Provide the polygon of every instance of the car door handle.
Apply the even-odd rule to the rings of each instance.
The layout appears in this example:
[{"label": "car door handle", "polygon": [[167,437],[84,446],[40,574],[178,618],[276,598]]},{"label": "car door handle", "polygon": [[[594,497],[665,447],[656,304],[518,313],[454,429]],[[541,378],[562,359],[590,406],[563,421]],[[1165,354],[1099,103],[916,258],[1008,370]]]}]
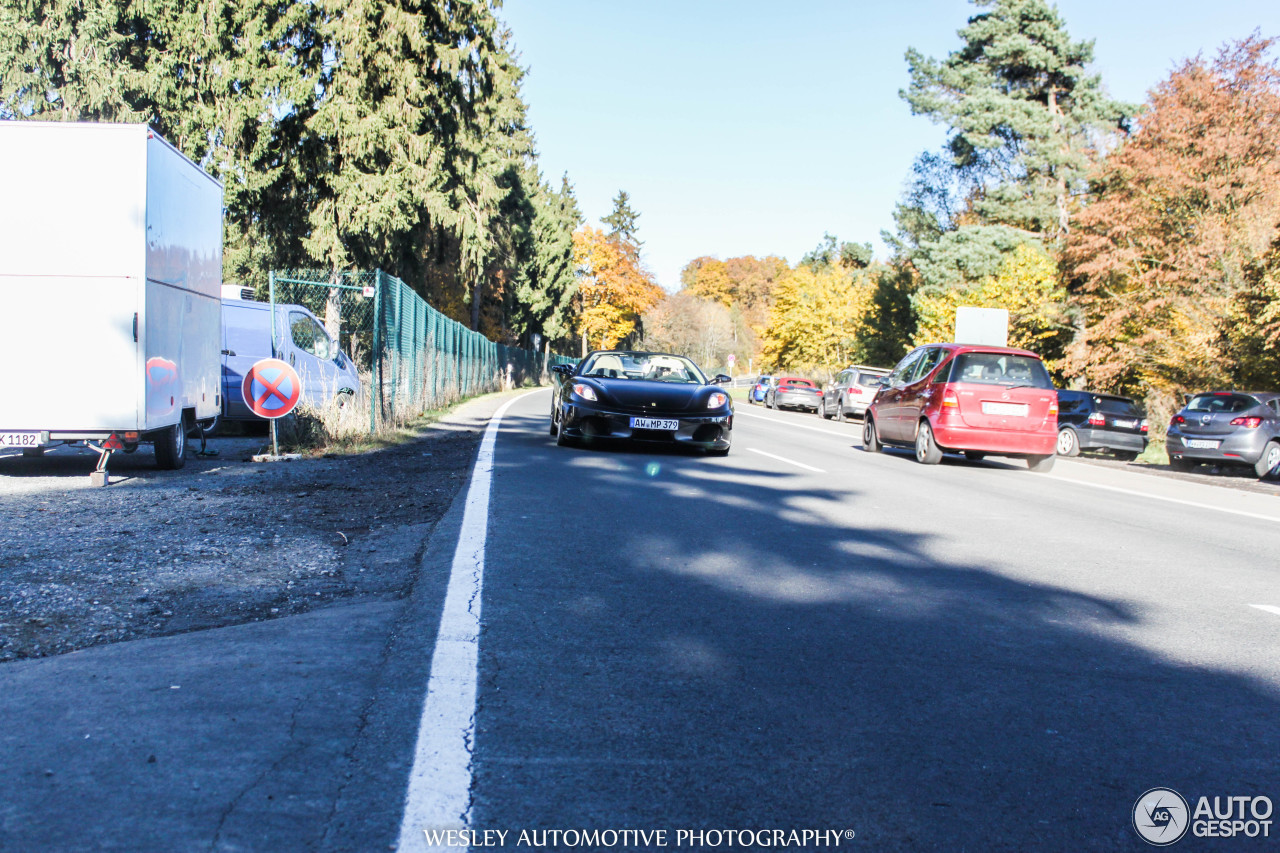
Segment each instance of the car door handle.
[{"label": "car door handle", "polygon": [[236,352],[229,350],[221,350],[221,354],[225,356],[234,357],[236,356]]}]

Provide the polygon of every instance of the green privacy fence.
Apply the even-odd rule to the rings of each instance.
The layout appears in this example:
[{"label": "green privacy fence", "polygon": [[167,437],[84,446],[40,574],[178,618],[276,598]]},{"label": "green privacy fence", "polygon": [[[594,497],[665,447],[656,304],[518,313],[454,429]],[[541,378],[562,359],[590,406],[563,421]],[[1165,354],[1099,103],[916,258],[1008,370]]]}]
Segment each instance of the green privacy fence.
[{"label": "green privacy fence", "polygon": [[311,311],[361,371],[363,391],[369,402],[369,432],[375,432],[382,426],[402,424],[427,411],[473,395],[539,382],[544,370],[561,363],[573,363],[572,359],[499,344],[438,312],[402,281],[379,270],[335,273],[313,270],[272,271],[269,296],[272,306],[299,303]]}]

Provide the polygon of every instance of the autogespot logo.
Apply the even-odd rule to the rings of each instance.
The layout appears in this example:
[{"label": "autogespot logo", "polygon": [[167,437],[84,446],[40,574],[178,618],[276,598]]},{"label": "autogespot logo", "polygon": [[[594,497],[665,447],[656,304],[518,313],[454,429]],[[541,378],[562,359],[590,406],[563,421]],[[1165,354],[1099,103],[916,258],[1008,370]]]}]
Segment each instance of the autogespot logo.
[{"label": "autogespot logo", "polygon": [[1158,787],[1148,790],[1135,802],[1132,818],[1134,828],[1145,841],[1156,846],[1167,846],[1179,841],[1185,834],[1189,825],[1189,811],[1187,802],[1181,795],[1171,789]]}]

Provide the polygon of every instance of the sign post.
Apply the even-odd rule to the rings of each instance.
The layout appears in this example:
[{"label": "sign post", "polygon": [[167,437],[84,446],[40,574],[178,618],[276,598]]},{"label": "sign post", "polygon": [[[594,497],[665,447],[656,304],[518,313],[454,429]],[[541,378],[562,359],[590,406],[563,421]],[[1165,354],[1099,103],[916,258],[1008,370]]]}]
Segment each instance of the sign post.
[{"label": "sign post", "polygon": [[246,373],[242,381],[242,392],[245,403],[254,414],[269,420],[271,433],[273,456],[279,456],[277,427],[276,420],[293,411],[300,399],[302,387],[298,374],[290,365],[279,359],[270,358],[257,361]]}]

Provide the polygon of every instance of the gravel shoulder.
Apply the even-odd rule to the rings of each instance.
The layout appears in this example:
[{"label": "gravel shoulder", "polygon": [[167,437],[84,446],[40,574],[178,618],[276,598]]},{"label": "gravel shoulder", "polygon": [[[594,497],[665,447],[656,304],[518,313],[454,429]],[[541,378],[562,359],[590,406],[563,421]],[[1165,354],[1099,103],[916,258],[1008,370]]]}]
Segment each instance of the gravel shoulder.
[{"label": "gravel shoulder", "polygon": [[58,448],[40,459],[0,456],[0,661],[47,656],[103,644],[276,618],[355,600],[396,599],[408,594],[422,547],[468,477],[479,440],[493,410],[520,390],[470,400],[405,444],[365,453],[276,463],[250,462],[267,440],[262,436],[215,438],[208,442],[216,457],[189,457],[184,470],[158,471],[148,447],[110,460],[111,486],[95,489],[88,482],[97,455],[84,449]]}]

